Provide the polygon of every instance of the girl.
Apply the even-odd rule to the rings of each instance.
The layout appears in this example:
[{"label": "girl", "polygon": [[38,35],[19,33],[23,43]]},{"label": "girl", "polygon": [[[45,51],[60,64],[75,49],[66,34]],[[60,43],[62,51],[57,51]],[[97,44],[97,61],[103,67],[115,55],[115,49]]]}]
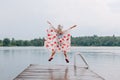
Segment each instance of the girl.
[{"label": "girl", "polygon": [[48,20],[47,22],[50,26],[50,27],[47,31],[47,38],[45,40],[45,47],[52,51],[52,53],[48,61],[51,61],[52,60],[54,55],[55,55],[56,51],[62,51],[64,54],[66,62],[69,63],[69,61],[67,55],[67,51],[69,51],[70,47],[70,39],[71,37],[69,33],[67,32],[78,25],[75,25],[66,30],[62,30],[63,28],[63,26],[59,25],[58,25],[57,29],[55,28],[54,27]]}]

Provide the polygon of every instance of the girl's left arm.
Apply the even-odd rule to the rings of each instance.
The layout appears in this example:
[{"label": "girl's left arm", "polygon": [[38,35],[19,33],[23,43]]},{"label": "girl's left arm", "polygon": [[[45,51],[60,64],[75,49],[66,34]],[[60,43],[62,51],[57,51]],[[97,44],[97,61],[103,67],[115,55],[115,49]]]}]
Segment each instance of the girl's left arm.
[{"label": "girl's left arm", "polygon": [[68,29],[63,31],[63,33],[64,33],[76,27],[78,25],[73,25],[72,27],[68,28]]}]

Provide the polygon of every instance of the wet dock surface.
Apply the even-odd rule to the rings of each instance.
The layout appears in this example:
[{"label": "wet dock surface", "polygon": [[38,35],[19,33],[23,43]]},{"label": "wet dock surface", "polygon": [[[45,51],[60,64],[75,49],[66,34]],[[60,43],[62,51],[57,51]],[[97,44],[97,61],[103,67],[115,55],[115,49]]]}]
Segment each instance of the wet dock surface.
[{"label": "wet dock surface", "polygon": [[48,65],[50,66],[46,65],[41,65],[31,64],[31,65],[27,67],[24,71],[17,76],[14,80],[106,80],[94,72],[89,69],[87,69],[83,67],[77,67],[70,65]]}]

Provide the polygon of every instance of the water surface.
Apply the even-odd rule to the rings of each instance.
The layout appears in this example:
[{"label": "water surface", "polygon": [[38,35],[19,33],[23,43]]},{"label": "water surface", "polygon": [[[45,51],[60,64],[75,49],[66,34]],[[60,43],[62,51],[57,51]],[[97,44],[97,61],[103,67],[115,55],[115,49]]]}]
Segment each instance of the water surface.
[{"label": "water surface", "polygon": [[[95,71],[93,72],[96,72],[107,80],[120,80],[120,61],[120,47],[73,47],[71,48],[71,52],[68,53],[69,59],[70,59],[70,63],[68,64],[65,62],[64,55],[61,53],[57,53],[54,58],[52,62],[48,62],[48,59],[50,55],[50,52],[43,47],[0,47],[0,80],[12,80],[14,78],[21,72],[30,64],[34,64],[49,65],[67,65],[73,65],[74,63],[74,54],[78,52],[79,52],[84,56],[88,63],[91,69]],[[77,65],[80,66],[84,66],[83,62],[82,61],[78,55],[77,58]]]}]

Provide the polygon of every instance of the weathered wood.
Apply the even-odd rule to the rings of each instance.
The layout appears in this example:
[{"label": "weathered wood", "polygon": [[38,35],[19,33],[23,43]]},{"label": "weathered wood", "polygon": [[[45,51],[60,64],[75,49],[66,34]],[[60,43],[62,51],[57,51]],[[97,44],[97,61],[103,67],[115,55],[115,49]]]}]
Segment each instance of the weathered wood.
[{"label": "weathered wood", "polygon": [[102,77],[90,70],[85,68],[71,66],[69,65],[49,65],[51,66],[45,65],[47,66],[43,65],[35,65],[33,64],[31,65],[16,77],[14,80],[104,80]]}]

